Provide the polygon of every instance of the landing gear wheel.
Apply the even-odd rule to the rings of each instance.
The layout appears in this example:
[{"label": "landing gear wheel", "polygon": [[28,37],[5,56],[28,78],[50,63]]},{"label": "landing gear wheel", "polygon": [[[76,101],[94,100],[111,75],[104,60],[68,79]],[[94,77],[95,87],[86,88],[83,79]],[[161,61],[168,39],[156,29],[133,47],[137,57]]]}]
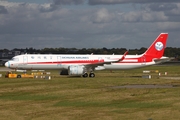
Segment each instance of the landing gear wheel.
[{"label": "landing gear wheel", "polygon": [[88,77],[88,75],[89,74],[85,73],[83,75],[84,78]]},{"label": "landing gear wheel", "polygon": [[94,73],[90,73],[89,76],[89,77],[94,78],[95,76],[95,74]]},{"label": "landing gear wheel", "polygon": [[21,75],[17,75],[17,78],[21,78]]}]

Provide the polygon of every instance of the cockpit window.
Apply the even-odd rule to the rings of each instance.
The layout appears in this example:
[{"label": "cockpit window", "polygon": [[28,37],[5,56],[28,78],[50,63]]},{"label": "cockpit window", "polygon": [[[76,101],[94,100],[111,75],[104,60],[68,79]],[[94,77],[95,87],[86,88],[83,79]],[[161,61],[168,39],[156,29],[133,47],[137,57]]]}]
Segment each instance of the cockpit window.
[{"label": "cockpit window", "polygon": [[19,59],[17,58],[12,58],[12,61],[19,61]]}]

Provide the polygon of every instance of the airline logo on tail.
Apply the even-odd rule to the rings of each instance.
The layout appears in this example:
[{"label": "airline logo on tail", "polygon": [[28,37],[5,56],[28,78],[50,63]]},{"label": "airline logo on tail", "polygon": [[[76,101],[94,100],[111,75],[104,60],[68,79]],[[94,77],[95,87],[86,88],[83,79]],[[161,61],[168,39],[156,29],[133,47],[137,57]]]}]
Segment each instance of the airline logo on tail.
[{"label": "airline logo on tail", "polygon": [[155,45],[155,47],[157,51],[161,51],[162,50],[164,46],[162,42],[157,42]]}]

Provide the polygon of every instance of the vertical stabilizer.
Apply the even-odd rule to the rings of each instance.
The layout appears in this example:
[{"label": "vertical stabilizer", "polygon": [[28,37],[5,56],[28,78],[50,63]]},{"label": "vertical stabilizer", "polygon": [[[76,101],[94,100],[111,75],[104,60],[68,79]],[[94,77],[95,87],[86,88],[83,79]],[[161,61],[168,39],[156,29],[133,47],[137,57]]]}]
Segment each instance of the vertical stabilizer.
[{"label": "vertical stabilizer", "polygon": [[145,56],[152,59],[154,58],[158,58],[158,59],[162,57],[163,56],[166,45],[166,42],[168,37],[168,33],[161,33],[152,44],[147,50],[144,54],[144,56]]}]

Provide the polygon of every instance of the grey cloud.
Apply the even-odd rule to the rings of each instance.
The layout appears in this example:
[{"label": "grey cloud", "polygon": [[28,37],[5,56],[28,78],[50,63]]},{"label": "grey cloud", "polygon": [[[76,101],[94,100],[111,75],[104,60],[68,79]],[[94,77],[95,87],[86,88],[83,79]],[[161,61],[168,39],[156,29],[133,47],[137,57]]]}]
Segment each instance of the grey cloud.
[{"label": "grey cloud", "polygon": [[168,0],[89,0],[88,4],[89,2],[90,5],[94,5],[107,4],[105,5],[112,4],[117,4],[132,3],[156,3],[161,2],[165,3],[168,2],[166,3],[173,2],[180,2],[179,0],[172,0],[174,1]]},{"label": "grey cloud", "polygon": [[180,17],[180,4],[176,4],[177,7],[173,7],[175,8],[167,11],[165,11],[165,13],[166,15],[173,19],[173,18],[177,18]]},{"label": "grey cloud", "polygon": [[42,12],[51,12],[57,10],[60,6],[54,4],[50,4],[49,7],[41,6],[40,4],[39,9],[39,11]]},{"label": "grey cloud", "polygon": [[180,21],[180,3],[175,4],[173,3],[168,3],[170,4],[165,3],[159,4],[161,3],[154,3],[150,4],[145,4],[141,5],[141,9],[137,11],[134,11],[126,12],[123,14],[121,14],[119,18],[124,22],[165,22],[169,21],[172,22],[176,22]]},{"label": "grey cloud", "polygon": [[53,0],[53,3],[56,5],[64,5],[75,4],[75,5],[84,3],[85,0]]},{"label": "grey cloud", "polygon": [[125,14],[122,14],[120,17],[123,22],[163,22],[168,20],[168,18],[169,17],[165,16],[164,12],[155,12],[139,11],[132,11]]},{"label": "grey cloud", "polygon": [[7,14],[8,12],[8,11],[5,7],[5,6],[0,5],[0,14]]},{"label": "grey cloud", "polygon": [[167,21],[169,22],[160,22],[156,23],[157,26],[159,30],[165,31],[169,31],[174,32],[172,31],[176,32],[180,30],[180,22],[171,22]]},{"label": "grey cloud", "polygon": [[[174,22],[172,21],[176,22],[180,21],[180,3],[175,3],[177,4],[173,3],[167,3],[169,4],[165,3],[161,3],[163,4],[157,3],[155,3],[151,4],[143,5],[143,9],[144,8],[143,10],[152,11],[150,12],[154,13],[163,13],[165,18],[166,15],[166,18],[169,18],[165,20],[167,20],[171,22]],[[160,18],[161,17],[163,17],[162,14],[160,15],[162,16],[156,16]]]},{"label": "grey cloud", "polygon": [[75,4],[73,5],[83,4],[84,2],[84,0],[53,0],[53,1],[49,6],[49,7],[40,6],[39,8],[40,12],[51,12],[56,10],[62,6],[60,5],[68,5]]},{"label": "grey cloud", "polygon": [[150,4],[148,7],[150,10],[155,11],[167,11],[175,9],[179,8],[178,7],[175,3],[160,3],[162,4],[158,3],[152,3],[154,4]]}]

